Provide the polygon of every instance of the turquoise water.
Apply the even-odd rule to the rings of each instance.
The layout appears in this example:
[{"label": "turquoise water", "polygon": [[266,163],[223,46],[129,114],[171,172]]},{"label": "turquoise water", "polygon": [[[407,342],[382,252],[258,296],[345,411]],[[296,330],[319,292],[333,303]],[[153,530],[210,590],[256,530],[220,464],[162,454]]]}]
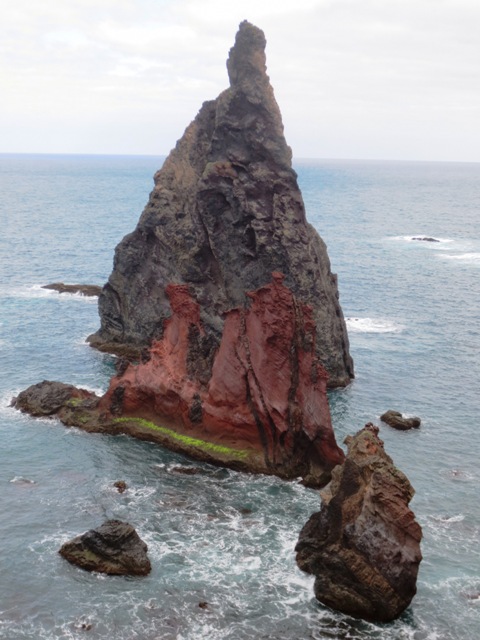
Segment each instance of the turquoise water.
[{"label": "turquoise water", "polygon": [[[96,300],[44,291],[39,286],[52,281],[103,283],[110,273],[115,244],[136,225],[161,157],[0,156],[0,494],[1,571],[0,576],[0,638],[7,640],[46,639],[172,640],[222,639],[476,640],[480,635],[480,485],[478,417],[480,413],[480,164],[300,161],[296,164],[309,218],[328,245],[333,270],[338,273],[342,306],[346,314],[357,377],[349,388],[331,393],[331,408],[338,442],[390,408],[422,417],[422,428],[411,433],[380,428],[387,450],[418,492],[411,504],[424,531],[418,593],[410,609],[397,621],[388,625],[367,624],[328,610],[313,599],[313,580],[296,569],[293,550],[301,526],[319,506],[318,494],[297,484],[202,466],[148,443],[69,430],[53,421],[29,419],[9,407],[10,398],[23,388],[42,379],[55,379],[103,391],[113,371],[113,357],[90,350],[84,338],[98,327]],[[147,543],[154,571],[146,578],[103,577],[78,570],[61,559],[56,550],[66,540],[112,517],[130,521]],[[130,488],[120,496],[111,485],[122,478]],[[177,466],[196,466],[197,475],[179,475]],[[439,243],[413,241],[412,236],[434,236]]]}]

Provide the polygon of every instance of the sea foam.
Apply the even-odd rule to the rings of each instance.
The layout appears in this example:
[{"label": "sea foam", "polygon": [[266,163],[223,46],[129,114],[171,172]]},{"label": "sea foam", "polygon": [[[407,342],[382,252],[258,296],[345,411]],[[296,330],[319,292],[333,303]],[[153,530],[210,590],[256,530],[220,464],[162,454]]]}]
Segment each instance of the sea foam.
[{"label": "sea foam", "polygon": [[347,317],[346,320],[347,327],[350,332],[367,333],[399,333],[404,330],[404,326],[400,324],[390,320],[382,318],[374,318],[366,317],[362,318],[356,317]]}]

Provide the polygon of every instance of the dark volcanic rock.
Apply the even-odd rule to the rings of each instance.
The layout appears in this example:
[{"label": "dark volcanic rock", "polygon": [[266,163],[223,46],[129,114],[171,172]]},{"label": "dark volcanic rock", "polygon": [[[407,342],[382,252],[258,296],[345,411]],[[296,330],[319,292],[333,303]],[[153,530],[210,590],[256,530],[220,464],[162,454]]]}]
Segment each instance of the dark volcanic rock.
[{"label": "dark volcanic rock", "polygon": [[407,430],[420,427],[422,421],[417,417],[405,418],[399,411],[389,410],[379,417],[381,420],[390,426],[398,430]]},{"label": "dark volcanic rock", "polygon": [[416,583],[419,564],[422,558],[420,550],[421,529],[408,505],[414,492],[407,478],[395,466],[383,448],[383,443],[378,437],[378,428],[367,424],[364,429],[346,439],[348,453],[344,464],[333,469],[331,482],[322,494],[323,501],[321,511],[313,515],[302,530],[296,547],[298,564],[301,569],[316,576],[314,591],[317,599],[332,608],[353,616],[375,621],[392,621],[409,605],[416,592]]},{"label": "dark volcanic rock", "polygon": [[108,520],[95,530],[91,530],[62,545],[59,552],[69,562],[89,571],[95,571],[112,575],[147,575],[151,570],[151,565],[147,555],[147,546],[140,538],[133,527],[129,524],[116,520]]},{"label": "dark volcanic rock", "polygon": [[18,409],[33,416],[47,416],[58,415],[59,411],[69,406],[72,408],[76,407],[85,400],[99,399],[94,394],[86,390],[76,388],[72,385],[65,384],[60,382],[43,380],[45,381],[31,386],[22,392],[13,400],[12,404]]},{"label": "dark volcanic rock", "polygon": [[124,493],[127,489],[127,485],[125,481],[121,480],[114,482],[113,486],[116,488],[119,493]]},{"label": "dark volcanic rock", "polygon": [[428,242],[441,242],[437,239],[432,237],[412,237],[412,240]]},{"label": "dark volcanic rock", "polygon": [[95,296],[99,296],[102,290],[102,287],[96,285],[80,284],[65,284],[61,282],[59,283],[54,283],[42,286],[42,288],[56,291],[60,293],[80,293],[81,295],[93,297]]},{"label": "dark volcanic rock", "polygon": [[316,352],[329,375],[329,386],[345,386],[353,376],[353,365],[349,352],[347,332],[339,301],[336,276],[332,274],[325,244],[306,219],[303,201],[291,163],[291,151],[284,138],[282,120],[265,67],[265,38],[263,32],[247,22],[242,22],[227,63],[230,87],[215,100],[206,102],[155,176],[155,187],[135,230],[116,247],[113,271],[99,298],[101,328],[89,340],[94,347],[118,353],[135,352],[162,336],[165,320],[173,314],[166,292],[168,284],[186,284],[200,308],[203,333],[190,336],[199,356],[192,364],[193,377],[209,379],[214,354],[220,343],[225,311],[245,305],[245,292],[258,289],[269,282],[273,271],[283,272],[287,286],[301,302],[311,307],[317,332]]}]

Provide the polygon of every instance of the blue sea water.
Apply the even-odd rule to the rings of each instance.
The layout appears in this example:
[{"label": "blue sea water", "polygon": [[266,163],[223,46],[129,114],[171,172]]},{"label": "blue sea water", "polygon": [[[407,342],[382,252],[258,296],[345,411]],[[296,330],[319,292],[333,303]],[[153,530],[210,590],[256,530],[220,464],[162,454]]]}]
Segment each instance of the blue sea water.
[{"label": "blue sea water", "polygon": [[[97,390],[105,389],[113,370],[113,357],[93,351],[84,339],[98,327],[97,300],[45,291],[40,285],[55,281],[103,284],[110,273],[115,244],[136,225],[161,157],[29,156],[0,155],[0,569],[0,635],[1,639],[230,640],[342,639],[355,640],[477,640],[480,636],[480,390],[480,164],[296,161],[309,219],[326,241],[334,272],[338,273],[341,301],[348,325],[357,378],[348,388],[330,393],[331,410],[338,442],[390,408],[423,418],[420,430],[399,432],[380,426],[386,449],[417,490],[412,506],[424,531],[417,597],[399,620],[385,626],[358,621],[323,607],[313,598],[313,579],[297,570],[293,551],[300,528],[320,504],[317,492],[270,477],[255,477],[199,464],[150,444],[123,437],[90,435],[49,420],[34,420],[9,408],[10,399],[24,387],[44,379],[56,379]],[[57,555],[58,548],[66,540],[113,517],[131,522],[148,545],[154,571],[146,578],[105,577],[76,569]],[[195,465],[197,475],[179,475],[174,468]],[[122,478],[129,490],[119,495],[111,485]],[[415,237],[435,237],[439,242],[411,240]]]}]

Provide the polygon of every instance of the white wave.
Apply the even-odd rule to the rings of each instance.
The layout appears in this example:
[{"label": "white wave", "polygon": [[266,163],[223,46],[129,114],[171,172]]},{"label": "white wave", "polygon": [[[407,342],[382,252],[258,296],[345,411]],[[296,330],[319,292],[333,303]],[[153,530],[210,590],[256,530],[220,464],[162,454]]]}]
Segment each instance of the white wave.
[{"label": "white wave", "polygon": [[461,522],[466,518],[463,514],[457,514],[459,515],[449,516],[431,516],[434,521],[444,523],[442,524],[447,524]]},{"label": "white wave", "polygon": [[65,292],[61,294],[55,290],[43,288],[43,285],[37,284],[32,285],[24,285],[16,287],[2,287],[1,293],[3,297],[24,298],[34,299],[43,298],[54,298],[60,300],[80,300],[92,304],[98,304],[98,299],[95,297],[82,295],[81,293],[69,293]]},{"label": "white wave", "polygon": [[471,264],[480,265],[480,252],[466,252],[468,253],[454,254],[443,254],[439,257],[450,260],[455,260],[466,263]]},{"label": "white wave", "polygon": [[93,393],[100,397],[104,395],[108,389],[108,385],[106,388],[98,387],[92,387],[88,385],[83,384],[79,383],[81,384],[76,384],[77,387]]},{"label": "white wave", "polygon": [[[76,338],[73,342],[74,346],[81,347],[88,347],[90,350],[91,348],[90,344],[87,342],[87,338],[96,330],[94,329],[90,332],[85,334],[80,337]],[[92,349],[92,353],[101,353],[97,351],[96,350]]]},{"label": "white wave", "polygon": [[0,411],[6,411],[10,412],[15,415],[16,411],[12,404],[13,399],[17,397],[22,390],[20,388],[15,390],[4,392],[0,397]]},{"label": "white wave", "polygon": [[14,476],[9,482],[13,484],[28,485],[36,484],[35,483],[35,481],[27,478],[25,478],[22,476]]},{"label": "white wave", "polygon": [[404,330],[404,326],[400,324],[387,319],[377,318],[371,318],[347,317],[346,320],[347,327],[350,332],[367,333],[398,333]]},{"label": "white wave", "polygon": [[[399,240],[408,242],[412,242],[416,244],[422,244],[430,246],[437,246],[440,244],[442,244],[454,242],[454,240],[450,238],[437,237],[431,236],[427,234],[413,234],[415,235],[401,236],[397,236],[389,237],[389,239],[394,240]],[[425,241],[424,238],[429,238]]]}]

